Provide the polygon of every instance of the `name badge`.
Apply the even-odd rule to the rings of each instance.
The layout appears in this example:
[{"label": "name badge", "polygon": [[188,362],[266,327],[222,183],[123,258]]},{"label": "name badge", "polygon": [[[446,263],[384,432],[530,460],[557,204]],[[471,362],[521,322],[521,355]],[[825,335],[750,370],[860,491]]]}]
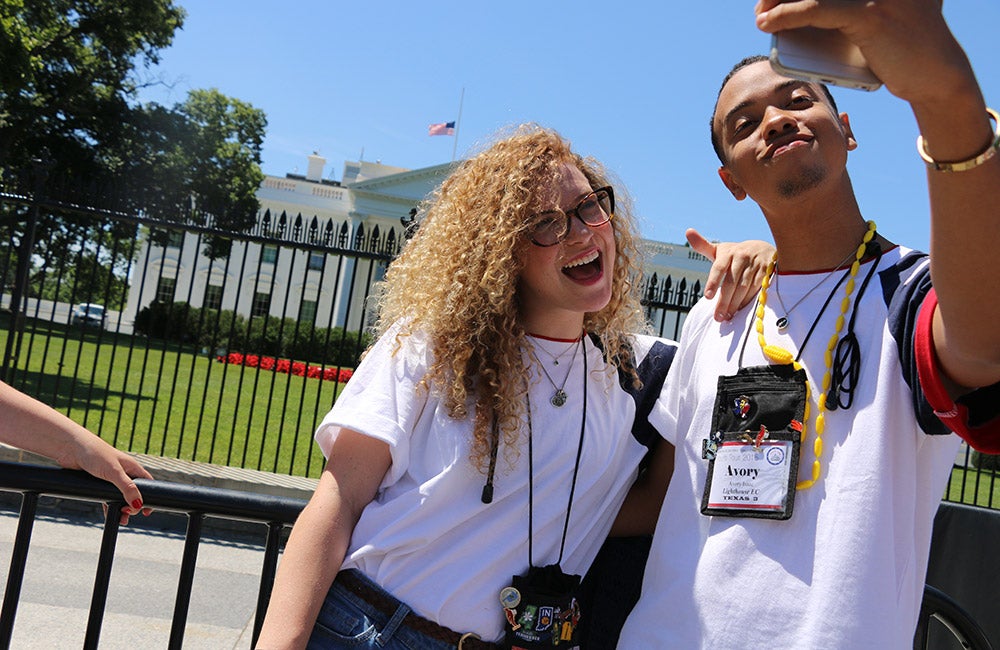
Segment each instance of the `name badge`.
[{"label": "name badge", "polygon": [[701,510],[702,514],[727,516],[786,519],[792,516],[798,467],[799,441],[797,432],[770,432],[763,428],[753,437],[747,432],[734,432],[717,435],[711,456]]},{"label": "name badge", "polygon": [[792,517],[799,462],[799,453],[806,398],[806,375],[803,369],[796,370],[792,364],[740,368],[735,375],[719,377],[716,401],[709,437],[703,440],[702,456],[709,463],[701,510],[706,515],[784,519]]}]

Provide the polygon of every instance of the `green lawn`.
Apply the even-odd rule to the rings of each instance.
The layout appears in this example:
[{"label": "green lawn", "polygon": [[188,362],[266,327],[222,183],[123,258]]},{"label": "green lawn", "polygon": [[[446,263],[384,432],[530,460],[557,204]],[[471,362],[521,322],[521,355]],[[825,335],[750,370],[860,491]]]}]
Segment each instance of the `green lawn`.
[{"label": "green lawn", "polygon": [[[318,476],[322,469],[322,456],[312,441],[313,430],[335,400],[336,383],[221,363],[194,350],[170,343],[116,335],[29,321],[12,383],[16,387],[57,408],[119,448],[130,451],[303,476]],[[5,347],[9,328],[0,329],[0,351]]]},{"label": "green lawn", "polygon": [[945,495],[946,500],[955,502],[992,508],[1000,510],[1000,479],[993,472],[985,470],[981,471],[974,469],[954,468],[952,473],[949,485]]},{"label": "green lawn", "polygon": [[[29,321],[13,385],[57,408],[119,448],[130,451],[303,476],[318,477],[324,460],[312,440],[313,430],[335,400],[336,383],[219,363],[206,355],[165,342],[94,332]],[[955,468],[944,499],[951,501],[1000,509],[1000,483],[992,472]],[[0,317],[0,351],[4,349],[9,330],[7,317]]]}]

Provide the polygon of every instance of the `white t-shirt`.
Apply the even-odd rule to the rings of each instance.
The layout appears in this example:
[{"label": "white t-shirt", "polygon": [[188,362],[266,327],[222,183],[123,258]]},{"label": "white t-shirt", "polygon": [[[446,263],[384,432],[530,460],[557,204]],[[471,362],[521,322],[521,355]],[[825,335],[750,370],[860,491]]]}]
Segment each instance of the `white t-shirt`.
[{"label": "white t-shirt", "polygon": [[[451,419],[438,398],[417,387],[432,358],[424,336],[404,337],[399,348],[391,331],[369,352],[315,435],[325,454],[329,454],[337,424],[387,442],[393,461],[376,497],[364,510],[354,532],[343,568],[358,568],[422,616],[461,633],[473,632],[488,640],[499,640],[503,633],[503,615],[498,592],[528,568],[528,470],[527,423],[522,427],[521,455],[512,469],[505,459],[503,444],[498,457],[493,503],[486,505],[481,499],[485,476],[470,464],[471,419]],[[646,450],[631,432],[636,401],[620,387],[618,373],[604,362],[602,354],[588,337],[584,339],[588,371],[586,414],[583,449],[561,567],[568,574],[584,574],[604,541]],[[549,403],[555,389],[528,356],[533,450],[533,564],[539,567],[557,562],[584,413],[584,368],[582,351],[572,364],[564,389],[569,399],[561,408]],[[652,349],[669,351],[664,363],[669,363],[675,345],[650,337],[636,337],[635,354],[641,362]],[[553,381],[561,383],[573,351],[548,368]],[[558,354],[557,346],[570,344],[544,340],[545,348]]]},{"label": "white t-shirt", "polygon": [[[933,520],[956,454],[960,438],[947,433],[922,396],[913,356],[917,316],[930,288],[928,258],[899,247],[887,251],[863,296],[854,329],[860,342],[861,368],[852,408],[827,411],[820,480],[811,488],[796,492],[792,518],[786,521],[701,515],[700,510],[709,462],[702,458],[702,441],[709,436],[719,376],[736,374],[745,337],[742,367],[767,365],[753,328],[755,301],[722,325],[712,319],[712,304],[702,300],[688,316],[674,365],[650,420],[677,448],[674,475],[659,518],[640,598],[621,635],[619,648],[777,648],[838,649],[911,647],[923,589]],[[823,274],[783,274],[777,284],[784,306],[793,306],[788,330],[781,334],[774,323],[783,310],[772,285],[764,318],[766,340],[795,353],[841,274],[835,273],[804,299]],[[801,356],[812,388],[813,408],[799,466],[799,480],[810,478],[815,434],[816,396],[825,371],[824,355],[844,293],[840,285]],[[855,297],[873,261],[861,266]]]}]

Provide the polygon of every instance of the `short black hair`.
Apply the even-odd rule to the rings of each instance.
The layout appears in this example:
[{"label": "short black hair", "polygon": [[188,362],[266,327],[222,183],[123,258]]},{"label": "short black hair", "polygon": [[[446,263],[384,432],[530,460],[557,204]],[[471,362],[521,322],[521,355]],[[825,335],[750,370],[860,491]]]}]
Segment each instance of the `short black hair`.
[{"label": "short black hair", "polygon": [[[726,163],[722,150],[720,141],[714,129],[714,118],[718,105],[719,98],[724,88],[735,74],[745,67],[760,62],[765,62],[769,61],[769,57],[762,55],[752,55],[742,59],[734,65],[724,78],[718,91],[712,113],[709,120],[710,135],[713,148],[718,158],[723,165]],[[832,93],[826,84],[818,83],[817,85],[821,88],[829,102],[835,114],[839,112],[834,98]]]}]

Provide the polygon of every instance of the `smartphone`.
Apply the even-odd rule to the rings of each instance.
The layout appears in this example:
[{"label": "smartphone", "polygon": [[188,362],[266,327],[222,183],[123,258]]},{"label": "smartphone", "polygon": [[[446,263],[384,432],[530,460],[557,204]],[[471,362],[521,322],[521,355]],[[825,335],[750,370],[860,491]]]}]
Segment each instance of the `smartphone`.
[{"label": "smartphone", "polygon": [[828,84],[869,91],[877,90],[882,84],[869,68],[859,48],[836,30],[805,27],[775,33],[772,38],[770,61],[775,71],[786,76]]}]

